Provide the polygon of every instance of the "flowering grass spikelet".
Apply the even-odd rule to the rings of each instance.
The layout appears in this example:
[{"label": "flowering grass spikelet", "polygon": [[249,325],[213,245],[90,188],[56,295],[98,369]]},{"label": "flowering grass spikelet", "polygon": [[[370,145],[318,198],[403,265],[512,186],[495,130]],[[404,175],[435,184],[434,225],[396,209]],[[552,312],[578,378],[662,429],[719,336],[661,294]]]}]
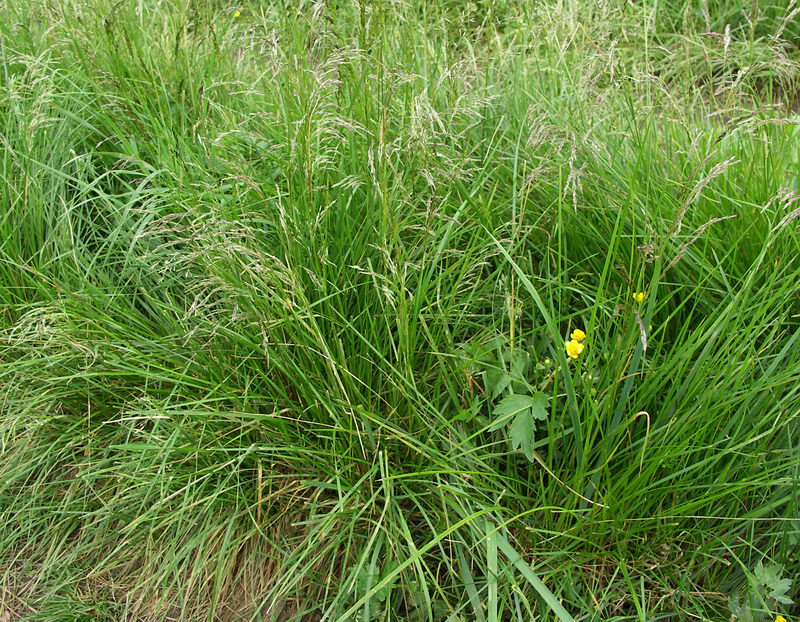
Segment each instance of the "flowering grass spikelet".
[{"label": "flowering grass spikelet", "polygon": [[584,349],[584,345],[578,341],[573,339],[565,343],[565,347],[567,356],[574,359],[577,359]]}]

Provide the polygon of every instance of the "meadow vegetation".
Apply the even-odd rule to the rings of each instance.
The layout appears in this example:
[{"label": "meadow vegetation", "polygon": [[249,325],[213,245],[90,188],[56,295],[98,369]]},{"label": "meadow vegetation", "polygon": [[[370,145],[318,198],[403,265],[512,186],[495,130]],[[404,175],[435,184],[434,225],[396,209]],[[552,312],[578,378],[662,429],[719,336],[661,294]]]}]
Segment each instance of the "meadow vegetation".
[{"label": "meadow vegetation", "polygon": [[[0,19],[0,619],[50,621],[289,621],[770,620],[796,612],[800,542],[800,6],[795,0],[337,0],[254,2],[207,0],[4,0]],[[580,346],[564,346],[577,328]]]}]

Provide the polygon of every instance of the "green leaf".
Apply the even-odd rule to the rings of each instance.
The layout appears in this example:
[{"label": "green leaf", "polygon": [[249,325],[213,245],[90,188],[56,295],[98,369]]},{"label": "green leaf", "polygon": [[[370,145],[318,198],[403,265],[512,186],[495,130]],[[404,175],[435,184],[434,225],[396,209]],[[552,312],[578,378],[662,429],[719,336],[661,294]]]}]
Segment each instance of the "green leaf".
[{"label": "green leaf", "polygon": [[511,368],[512,374],[520,378],[524,377],[525,372],[527,368],[529,360],[529,356],[527,352],[520,349],[516,349],[511,358]]},{"label": "green leaf", "polygon": [[495,407],[493,414],[500,416],[490,430],[496,430],[512,420],[509,430],[509,436],[514,450],[521,449],[529,460],[533,460],[533,449],[535,438],[536,420],[546,420],[548,399],[544,393],[537,393],[533,395],[524,395],[514,394],[505,398]]},{"label": "green leaf", "polygon": [[493,415],[499,415],[499,417],[491,427],[490,431],[496,430],[508,423],[510,419],[520,413],[530,409],[532,405],[531,396],[517,394],[513,394],[508,396],[499,402],[493,411]]},{"label": "green leaf", "polygon": [[502,399],[495,408],[493,414],[502,416],[505,415],[513,416],[533,406],[533,396],[514,394]]},{"label": "green leaf", "polygon": [[531,409],[533,417],[539,420],[546,420],[548,414],[547,409],[549,398],[543,393],[539,392],[531,396]]},{"label": "green leaf", "polygon": [[521,448],[524,453],[529,460],[533,460],[533,449],[535,437],[536,424],[531,410],[527,409],[517,415],[509,429],[509,436],[514,450]]},{"label": "green leaf", "polygon": [[484,372],[484,384],[486,392],[493,399],[500,395],[503,391],[512,381],[512,377],[503,369],[490,369]]},{"label": "green leaf", "polygon": [[772,594],[776,593],[783,594],[787,593],[791,587],[791,580],[787,578],[782,578],[784,579],[779,579],[771,583],[769,587],[772,589]]},{"label": "green leaf", "polygon": [[759,586],[763,586],[769,590],[767,597],[775,600],[783,604],[793,604],[792,600],[785,595],[791,590],[792,581],[787,578],[780,578],[784,571],[783,567],[773,564],[765,567],[762,562],[759,562],[754,570],[754,576]]},{"label": "green leaf", "polygon": [[753,618],[751,610],[746,604],[742,604],[738,596],[733,596],[728,599],[728,607],[731,613],[734,615],[737,622],[753,622]]}]

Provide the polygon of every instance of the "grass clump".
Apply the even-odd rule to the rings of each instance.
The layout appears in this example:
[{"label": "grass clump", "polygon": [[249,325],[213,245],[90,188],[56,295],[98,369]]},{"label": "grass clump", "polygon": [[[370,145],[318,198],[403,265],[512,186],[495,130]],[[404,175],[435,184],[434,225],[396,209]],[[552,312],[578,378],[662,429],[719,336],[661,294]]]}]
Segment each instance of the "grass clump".
[{"label": "grass clump", "polygon": [[563,620],[770,619],[791,613],[799,561],[798,423],[800,280],[798,221],[797,3],[732,12],[731,3],[458,2],[325,2],[228,4],[146,0],[124,3],[10,2],[0,9],[0,363],[2,390],[0,429],[0,614],[28,620]]}]

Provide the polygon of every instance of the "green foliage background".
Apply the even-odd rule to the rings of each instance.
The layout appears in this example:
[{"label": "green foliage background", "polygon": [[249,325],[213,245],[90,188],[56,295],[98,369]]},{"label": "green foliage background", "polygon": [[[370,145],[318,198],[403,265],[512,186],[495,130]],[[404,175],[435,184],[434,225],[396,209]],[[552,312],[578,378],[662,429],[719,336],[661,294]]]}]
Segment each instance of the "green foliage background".
[{"label": "green foliage background", "polygon": [[[800,7],[797,2],[497,1],[347,0],[245,3],[163,0],[6,0],[0,9],[0,611],[25,620],[566,620],[769,619],[789,613],[798,570],[800,361],[799,166]],[[575,327],[586,331],[585,349],[576,361],[565,358],[563,342]],[[536,406],[509,425],[497,418],[522,401]]]}]

